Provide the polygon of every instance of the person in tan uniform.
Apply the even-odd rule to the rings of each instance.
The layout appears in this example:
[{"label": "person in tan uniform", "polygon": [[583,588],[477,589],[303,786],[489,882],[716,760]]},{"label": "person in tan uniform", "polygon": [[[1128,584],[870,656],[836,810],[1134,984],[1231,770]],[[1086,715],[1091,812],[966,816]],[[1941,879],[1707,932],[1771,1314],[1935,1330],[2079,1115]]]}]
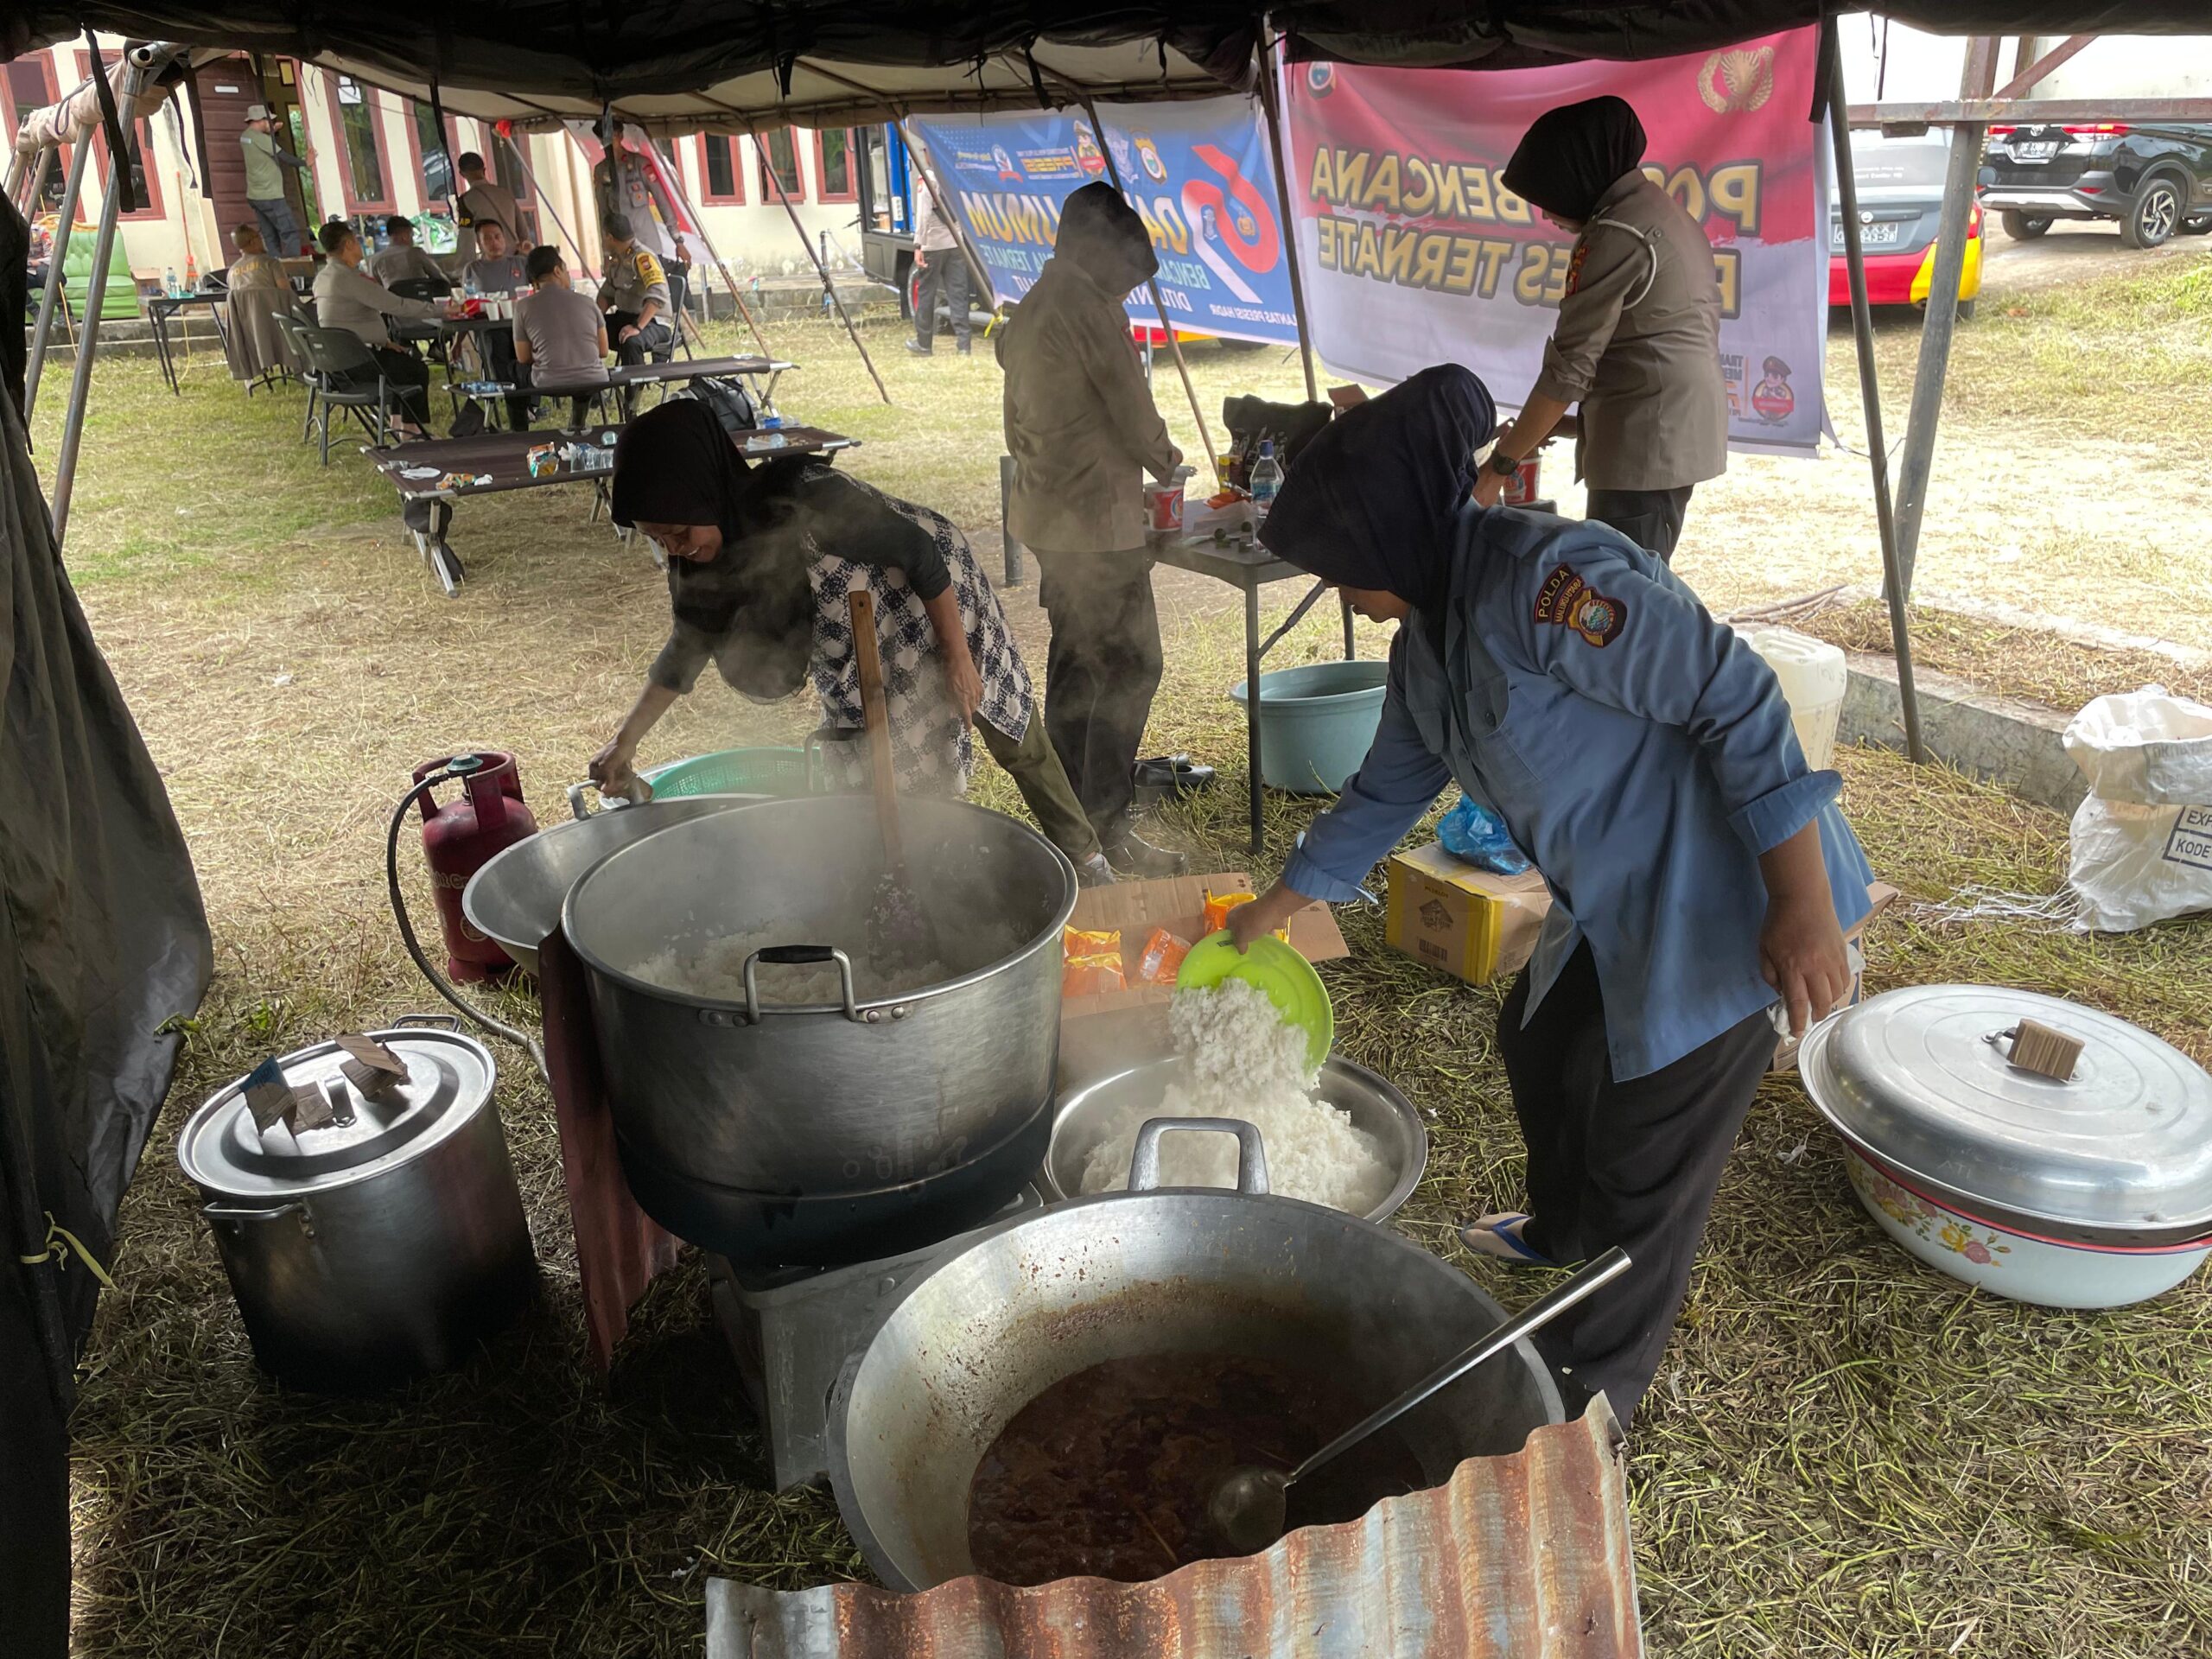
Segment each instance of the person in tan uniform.
[{"label": "person in tan uniform", "polygon": [[1694,486],[1724,473],[1729,410],[1718,350],[1721,302],[1710,245],[1697,221],[1639,168],[1647,141],[1637,116],[1624,100],[1608,95],[1551,110],[1532,124],[1503,172],[1503,183],[1577,237],[1553,336],[1545,347],[1544,366],[1518,416],[1502,435],[1474,490],[1478,503],[1495,505],[1515,468],[1540,445],[1571,406],[1580,404],[1576,473],[1589,488],[1586,518],[1611,525],[1662,560],[1671,560]]},{"label": "person in tan uniform", "polygon": [[1038,558],[1040,599],[1050,621],[1044,724],[1113,869],[1125,875],[1179,874],[1185,860],[1139,839],[1131,828],[1135,764],[1163,665],[1142,507],[1142,474],[1167,481],[1182,459],[1153,402],[1122,306],[1124,294],[1157,270],[1158,262],[1142,221],[1114,189],[1102,181],[1074,192],[1064,205],[1053,255],[996,339],[996,356],[1004,372],[1003,416],[1007,449],[1014,464],[1007,507],[1008,531]]}]

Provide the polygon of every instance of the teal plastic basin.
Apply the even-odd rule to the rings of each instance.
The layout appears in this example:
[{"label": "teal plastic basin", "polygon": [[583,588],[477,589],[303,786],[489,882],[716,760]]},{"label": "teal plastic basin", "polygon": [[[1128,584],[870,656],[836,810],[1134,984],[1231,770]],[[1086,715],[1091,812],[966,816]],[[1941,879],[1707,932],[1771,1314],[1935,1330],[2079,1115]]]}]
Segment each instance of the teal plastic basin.
[{"label": "teal plastic basin", "polygon": [[[1259,719],[1262,781],[1269,787],[1300,794],[1336,793],[1360,765],[1378,728],[1389,668],[1384,658],[1313,664],[1263,673],[1259,677]],[[1247,684],[1240,682],[1230,693],[1241,705],[1248,700]]]},{"label": "teal plastic basin", "polygon": [[676,761],[643,773],[656,798],[674,798],[710,794],[739,793],[791,797],[809,793],[808,759],[804,750],[794,747],[752,747],[710,753]]}]

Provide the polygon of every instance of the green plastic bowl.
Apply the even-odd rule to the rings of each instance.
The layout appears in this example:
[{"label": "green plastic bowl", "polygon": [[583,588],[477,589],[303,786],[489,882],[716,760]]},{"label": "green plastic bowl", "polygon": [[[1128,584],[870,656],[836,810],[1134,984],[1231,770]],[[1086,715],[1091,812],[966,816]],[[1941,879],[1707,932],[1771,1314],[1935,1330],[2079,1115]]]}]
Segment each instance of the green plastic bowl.
[{"label": "green plastic bowl", "polygon": [[1241,979],[1262,991],[1289,1022],[1306,1033],[1311,1062],[1317,1067],[1327,1060],[1333,1044],[1333,1010],[1327,991],[1313,966],[1294,947],[1268,934],[1254,941],[1248,951],[1239,952],[1230,932],[1224,929],[1194,944],[1178,969],[1176,988],[1210,988],[1230,978]]},{"label": "green plastic bowl", "polygon": [[794,747],[751,747],[710,753],[676,761],[641,774],[657,799],[717,794],[758,794],[788,798],[806,794],[810,789],[808,759],[804,750]]}]

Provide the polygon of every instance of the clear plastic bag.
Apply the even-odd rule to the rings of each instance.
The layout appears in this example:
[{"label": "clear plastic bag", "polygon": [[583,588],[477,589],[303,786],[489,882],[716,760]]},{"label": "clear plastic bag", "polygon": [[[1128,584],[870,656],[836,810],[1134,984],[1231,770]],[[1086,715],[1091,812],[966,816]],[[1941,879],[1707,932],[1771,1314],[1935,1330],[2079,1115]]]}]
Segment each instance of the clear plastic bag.
[{"label": "clear plastic bag", "polygon": [[1465,796],[1439,821],[1438,841],[1452,856],[1497,874],[1520,874],[1532,868],[1530,861],[1517,849],[1502,819],[1493,811]]}]

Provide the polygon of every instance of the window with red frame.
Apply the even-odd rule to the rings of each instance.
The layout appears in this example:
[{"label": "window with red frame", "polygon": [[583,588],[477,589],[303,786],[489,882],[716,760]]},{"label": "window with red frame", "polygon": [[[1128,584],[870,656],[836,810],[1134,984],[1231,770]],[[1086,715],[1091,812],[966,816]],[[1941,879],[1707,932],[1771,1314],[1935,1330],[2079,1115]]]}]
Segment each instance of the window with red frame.
[{"label": "window with red frame", "polygon": [[739,140],[733,136],[708,134],[696,138],[702,188],[702,200],[707,205],[743,205],[746,200]]},{"label": "window with red frame", "polygon": [[322,78],[329,115],[339,138],[341,186],[346,211],[390,213],[396,211],[385,157],[376,92],[349,77],[324,73]]},{"label": "window with red frame", "polygon": [[859,149],[856,134],[852,129],[817,130],[815,142],[818,188],[817,200],[823,202],[850,202],[856,199],[855,172]]},{"label": "window with red frame", "polygon": [[[52,59],[48,53],[39,50],[7,61],[0,84],[0,119],[3,118],[8,136],[19,131],[25,115],[54,102],[58,95]],[[64,193],[70,148],[63,146],[58,156],[48,162],[39,206],[45,211],[59,211]]]},{"label": "window with red frame", "polygon": [[[143,118],[133,124],[128,134],[130,174],[136,205],[133,211],[118,215],[124,220],[157,220],[163,216],[158,168],[150,163],[155,153],[149,124]],[[106,189],[110,175],[110,158],[105,137],[95,142],[93,154],[102,189]],[[75,54],[79,79],[89,79],[93,73],[90,54],[80,50]],[[112,54],[103,54],[103,63],[111,71],[116,60]]]},{"label": "window with red frame", "polygon": [[772,205],[785,198],[795,203],[805,201],[804,186],[792,130],[788,128],[756,135],[755,144],[761,173],[760,194],[764,202]]}]

